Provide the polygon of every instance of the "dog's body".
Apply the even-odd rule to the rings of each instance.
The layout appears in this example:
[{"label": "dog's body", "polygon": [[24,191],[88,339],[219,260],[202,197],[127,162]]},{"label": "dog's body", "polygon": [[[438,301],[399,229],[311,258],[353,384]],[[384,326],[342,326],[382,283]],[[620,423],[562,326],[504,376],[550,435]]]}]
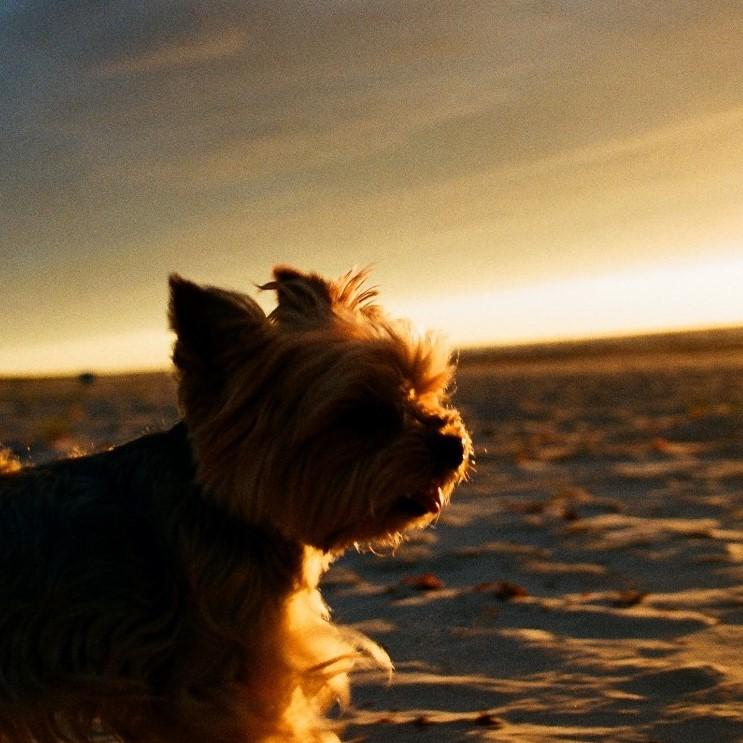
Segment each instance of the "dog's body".
[{"label": "dog's body", "polygon": [[354,543],[395,542],[406,527],[423,525],[436,515],[465,471],[470,444],[458,414],[446,404],[445,391],[452,372],[447,359],[429,339],[414,341],[403,327],[386,320],[354,274],[338,284],[279,268],[271,285],[279,294],[279,307],[268,319],[248,297],[172,278],[171,323],[178,336],[174,354],[185,420],[167,432],[147,436],[107,452],[0,475],[0,742],[13,743],[90,740],[103,731],[131,743],[304,743],[337,740],[321,713],[347,695],[347,671],[366,657],[384,666],[387,656],[361,634],[330,624],[316,585],[333,557]]}]

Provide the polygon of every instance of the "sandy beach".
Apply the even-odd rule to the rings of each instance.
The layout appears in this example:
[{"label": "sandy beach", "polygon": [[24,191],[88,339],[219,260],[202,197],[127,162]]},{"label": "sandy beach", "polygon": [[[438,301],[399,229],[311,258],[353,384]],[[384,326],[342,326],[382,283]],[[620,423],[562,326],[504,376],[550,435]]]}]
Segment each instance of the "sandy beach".
[{"label": "sandy beach", "polygon": [[[324,593],[337,621],[361,628],[388,650],[397,668],[391,682],[374,675],[356,677],[352,706],[343,712],[344,740],[398,743],[437,741],[642,741],[646,743],[721,743],[743,741],[743,354],[739,347],[630,346],[613,351],[465,356],[458,377],[457,399],[476,441],[477,470],[433,528],[414,535],[394,555],[348,554],[334,566],[324,581]],[[0,441],[27,462],[104,448],[176,420],[173,381],[166,375],[99,378],[87,386],[76,380],[0,380]]]}]

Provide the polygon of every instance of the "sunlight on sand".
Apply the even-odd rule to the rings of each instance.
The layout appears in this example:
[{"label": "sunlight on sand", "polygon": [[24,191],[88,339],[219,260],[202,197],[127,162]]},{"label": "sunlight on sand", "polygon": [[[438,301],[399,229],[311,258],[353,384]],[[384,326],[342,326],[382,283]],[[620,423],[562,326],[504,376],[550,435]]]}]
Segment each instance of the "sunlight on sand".
[{"label": "sunlight on sand", "polygon": [[[743,705],[743,358],[729,333],[721,335],[723,351],[694,354],[677,338],[675,357],[657,348],[648,355],[615,357],[613,364],[596,364],[596,356],[545,361],[533,356],[517,366],[494,355],[462,361],[456,398],[471,428],[476,448],[476,474],[459,490],[435,527],[413,535],[390,556],[348,553],[327,574],[322,589],[336,620],[367,632],[388,650],[397,669],[393,677],[360,673],[353,688],[352,706],[338,715],[346,725],[344,740],[371,743],[423,743],[427,741],[646,743],[653,741],[716,743],[740,741]],[[99,378],[85,386],[77,380],[0,380],[0,441],[23,461],[39,461],[127,441],[152,425],[163,428],[176,419],[173,379],[165,374]]]}]

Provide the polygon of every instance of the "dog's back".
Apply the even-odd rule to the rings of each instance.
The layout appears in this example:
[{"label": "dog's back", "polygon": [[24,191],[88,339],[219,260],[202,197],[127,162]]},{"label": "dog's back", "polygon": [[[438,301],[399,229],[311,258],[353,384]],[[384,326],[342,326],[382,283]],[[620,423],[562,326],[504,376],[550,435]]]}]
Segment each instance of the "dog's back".
[{"label": "dog's back", "polygon": [[[105,453],[0,474],[0,684],[0,743],[57,743],[60,739],[90,741],[102,730],[131,742],[237,740],[246,733],[246,717],[257,741],[263,738],[264,716],[272,719],[271,696],[286,693],[269,682],[273,670],[279,681],[278,616],[301,571],[302,549],[246,524],[204,497],[194,478],[194,467],[184,425],[180,424],[169,432],[147,436]],[[260,587],[270,581],[272,593],[265,597]],[[252,677],[254,665],[263,669],[259,680]],[[270,655],[275,669],[266,664],[265,655]]]},{"label": "dog's back", "polygon": [[[86,710],[83,701],[144,698],[151,695],[166,667],[178,629],[179,604],[183,594],[168,546],[153,517],[150,493],[136,486],[135,470],[126,466],[142,445],[136,442],[113,452],[31,468],[8,468],[0,477],[0,719],[0,728],[17,731],[0,740],[24,740],[22,729],[28,725],[36,738],[48,740],[59,719],[65,719],[60,728],[89,727],[95,712]],[[38,718],[37,702],[50,710],[46,727]]]}]

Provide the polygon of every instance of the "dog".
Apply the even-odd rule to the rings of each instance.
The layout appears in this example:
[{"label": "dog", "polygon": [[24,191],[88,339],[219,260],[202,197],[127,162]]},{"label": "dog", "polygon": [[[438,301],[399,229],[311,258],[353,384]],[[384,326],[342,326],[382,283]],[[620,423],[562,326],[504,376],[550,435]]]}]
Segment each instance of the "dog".
[{"label": "dog", "polygon": [[6,458],[0,481],[0,742],[5,743],[49,743],[98,740],[101,735],[130,743],[331,743],[339,740],[326,712],[348,699],[348,671],[364,664],[392,668],[385,652],[359,632],[332,624],[318,589],[319,578],[337,556],[349,548],[399,543],[405,531],[434,521],[467,471],[473,447],[464,424],[449,398],[454,369],[450,351],[432,335],[416,335],[407,323],[387,318],[361,270],[332,281],[287,267],[276,267],[271,281],[259,288],[277,292],[277,306],[268,316],[250,296],[170,276],[169,320],[176,337],[173,354],[182,419],[169,431],[151,434],[105,452],[21,469]]}]

